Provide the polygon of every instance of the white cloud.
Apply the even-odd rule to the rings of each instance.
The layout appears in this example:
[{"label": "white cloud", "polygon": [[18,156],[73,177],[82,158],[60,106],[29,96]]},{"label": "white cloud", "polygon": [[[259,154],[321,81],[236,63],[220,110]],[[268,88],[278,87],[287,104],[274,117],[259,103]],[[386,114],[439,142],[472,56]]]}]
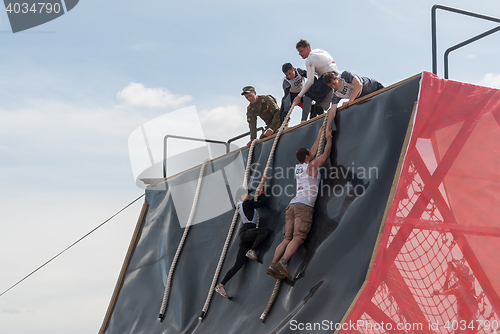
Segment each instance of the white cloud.
[{"label": "white cloud", "polygon": [[495,88],[500,89],[500,74],[487,73],[484,77],[479,83],[480,85]]},{"label": "white cloud", "polygon": [[27,147],[43,148],[47,152],[55,147],[78,148],[97,142],[110,143],[110,148],[103,144],[92,149],[93,153],[97,150],[111,151],[116,149],[117,139],[121,140],[139,124],[148,120],[145,116],[137,112],[127,112],[122,108],[114,106],[108,108],[87,106],[80,106],[76,103],[67,103],[48,100],[30,101],[19,108],[8,110],[0,107],[0,117],[2,121],[0,125],[0,138],[5,139],[0,148],[3,152],[14,146],[26,143],[30,143]]},{"label": "white cloud", "polygon": [[234,104],[224,106],[219,106],[209,110],[200,112],[200,120],[205,134],[209,133],[213,134],[234,133],[239,131],[242,132],[248,131],[246,117],[246,107]]},{"label": "white cloud", "polygon": [[121,91],[117,93],[117,99],[124,101],[125,104],[136,107],[141,107],[154,109],[172,107],[178,107],[194,99],[188,95],[180,95],[174,94],[166,88],[148,88],[140,83],[132,83]]},{"label": "white cloud", "polygon": [[[201,124],[206,138],[224,140],[224,141],[249,131],[246,115],[247,103],[245,99],[241,101],[231,101],[229,105],[215,107],[208,110],[203,110],[199,112]],[[302,110],[301,108],[296,108],[293,112],[291,117],[290,126],[294,126],[300,123]],[[264,121],[258,117],[257,120],[257,127],[266,127]],[[245,142],[249,140],[249,135],[240,141],[240,143]],[[223,100],[230,100],[232,99],[224,97]]]},{"label": "white cloud", "polygon": [[[0,181],[4,189],[14,186],[20,186],[19,182],[30,187],[50,185],[51,189],[70,189],[77,187],[88,189],[104,182],[110,184],[117,181],[116,186],[134,185],[128,157],[127,137],[136,127],[148,121],[147,117],[140,112],[117,107],[82,106],[75,102],[59,102],[48,100],[36,101],[24,101],[23,105],[12,109],[0,108],[0,158],[3,162],[0,168]],[[29,184],[36,179],[36,185]]]}]

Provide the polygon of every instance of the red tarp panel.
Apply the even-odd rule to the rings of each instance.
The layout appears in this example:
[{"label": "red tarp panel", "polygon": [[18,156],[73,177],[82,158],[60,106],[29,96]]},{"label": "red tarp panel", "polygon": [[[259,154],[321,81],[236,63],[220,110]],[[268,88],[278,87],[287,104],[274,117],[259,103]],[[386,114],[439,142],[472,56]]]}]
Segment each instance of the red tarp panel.
[{"label": "red tarp panel", "polygon": [[500,255],[500,90],[445,80],[425,72],[422,77],[417,113],[412,135],[393,202],[388,215],[374,263],[366,284],[339,333],[500,333],[500,300],[498,294],[500,290],[500,267],[496,256]]}]

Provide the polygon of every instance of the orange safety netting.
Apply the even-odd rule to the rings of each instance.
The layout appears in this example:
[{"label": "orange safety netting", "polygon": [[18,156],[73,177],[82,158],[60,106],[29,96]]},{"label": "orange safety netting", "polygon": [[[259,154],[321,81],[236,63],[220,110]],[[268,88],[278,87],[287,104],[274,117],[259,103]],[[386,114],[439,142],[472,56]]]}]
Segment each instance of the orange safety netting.
[{"label": "orange safety netting", "polygon": [[342,326],[342,333],[500,333],[500,266],[497,257],[500,252],[500,90],[445,80],[424,71],[422,78],[418,107],[413,131],[393,202],[389,212],[373,266],[365,286],[348,317]]}]

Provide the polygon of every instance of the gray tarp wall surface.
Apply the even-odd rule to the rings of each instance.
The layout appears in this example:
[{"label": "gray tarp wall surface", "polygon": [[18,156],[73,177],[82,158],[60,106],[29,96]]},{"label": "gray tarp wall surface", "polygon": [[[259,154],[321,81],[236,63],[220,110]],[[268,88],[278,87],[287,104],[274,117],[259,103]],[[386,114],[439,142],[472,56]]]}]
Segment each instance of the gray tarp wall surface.
[{"label": "gray tarp wall surface", "polygon": [[[290,260],[290,272],[296,279],[283,281],[278,297],[264,323],[258,320],[267,304],[276,281],[265,273],[276,247],[283,239],[281,232],[285,217],[285,209],[293,195],[271,196],[269,208],[259,209],[260,224],[274,231],[259,253],[262,264],[248,260],[244,266],[226,285],[226,291],[233,297],[230,301],[215,294],[205,319],[201,324],[198,319],[205,302],[234,211],[229,211],[191,227],[174,274],[167,312],[163,323],[157,320],[164,293],[166,279],[170,266],[183,232],[168,188],[198,179],[199,168],[184,173],[168,182],[146,190],[146,200],[150,206],[107,329],[106,333],[293,333],[294,324],[320,323],[322,327],[313,332],[330,333],[335,323],[339,323],[364,282],[395,174],[413,108],[418,97],[419,81],[418,77],[344,110],[337,116],[334,144],[330,158],[325,164],[321,184],[323,192],[317,199],[312,229],[306,241]],[[301,147],[311,147],[323,120],[321,119],[284,134],[280,139],[268,178],[268,185],[284,187],[291,184],[295,188],[293,173],[286,177],[275,174],[281,168],[286,169],[296,165],[295,151]],[[271,139],[257,146],[252,161],[258,163],[254,176],[261,176],[273,143]],[[238,246],[237,235],[240,221],[235,230],[219,279],[224,275],[234,262]],[[207,165],[205,176],[231,163],[239,153],[235,153]],[[243,150],[244,161],[249,150]]]}]

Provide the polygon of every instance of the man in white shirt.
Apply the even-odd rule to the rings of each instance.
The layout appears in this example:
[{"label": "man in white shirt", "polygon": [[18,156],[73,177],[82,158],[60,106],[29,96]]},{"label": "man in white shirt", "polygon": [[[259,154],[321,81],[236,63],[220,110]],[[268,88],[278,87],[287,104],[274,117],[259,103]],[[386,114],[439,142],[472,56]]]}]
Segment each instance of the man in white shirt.
[{"label": "man in white shirt", "polygon": [[[316,101],[316,103],[326,111],[330,108],[332,94],[332,89],[325,84],[322,77],[325,73],[334,72],[338,75],[339,73],[338,67],[330,54],[324,50],[318,49],[311,50],[310,43],[306,40],[300,40],[296,45],[296,49],[301,57],[306,60],[307,80],[302,89],[293,101],[297,106],[301,98],[305,95]],[[318,78],[314,78],[316,73]]]},{"label": "man in white shirt", "polygon": [[314,144],[311,149],[301,148],[297,150],[296,155],[299,162],[295,168],[295,173],[297,185],[296,195],[290,202],[286,210],[286,214],[285,223],[283,229],[284,240],[277,247],[271,264],[266,271],[266,273],[277,279],[292,278],[288,269],[288,259],[295,253],[305,240],[311,227],[315,202],[318,194],[319,182],[320,176],[317,169],[322,166],[330,155],[332,144],[332,136],[328,139],[323,153],[319,157],[315,159],[316,153],[318,149],[320,136],[325,127],[321,127]]}]

